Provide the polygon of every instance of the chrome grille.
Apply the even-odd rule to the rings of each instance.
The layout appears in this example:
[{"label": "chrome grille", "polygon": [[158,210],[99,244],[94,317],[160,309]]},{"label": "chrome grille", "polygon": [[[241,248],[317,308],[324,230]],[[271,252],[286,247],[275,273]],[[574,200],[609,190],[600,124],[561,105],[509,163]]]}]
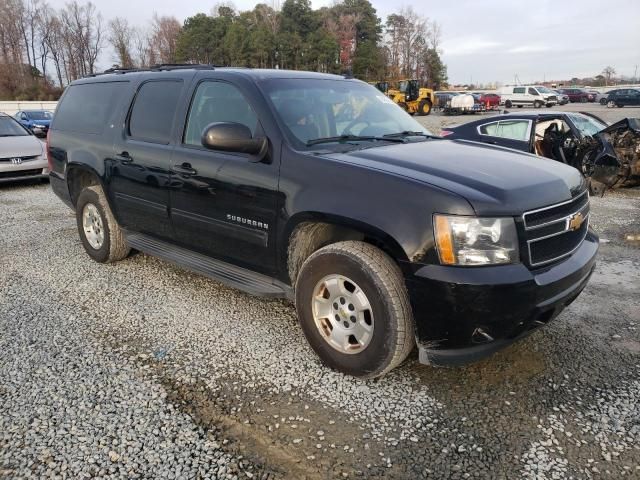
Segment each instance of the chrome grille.
[{"label": "chrome grille", "polygon": [[535,267],[551,263],[571,254],[581,245],[588,231],[589,217],[589,200],[588,191],[586,190],[579,195],[568,201],[534,210],[525,213],[522,215],[528,259],[530,266]]}]

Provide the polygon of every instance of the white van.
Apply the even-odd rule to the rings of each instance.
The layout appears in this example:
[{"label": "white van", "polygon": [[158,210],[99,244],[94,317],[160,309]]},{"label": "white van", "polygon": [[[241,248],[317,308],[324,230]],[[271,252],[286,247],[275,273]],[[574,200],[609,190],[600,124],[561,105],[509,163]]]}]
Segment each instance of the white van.
[{"label": "white van", "polygon": [[523,105],[530,106],[537,108],[541,108],[542,106],[551,107],[558,103],[557,94],[551,90],[544,86],[526,85],[503,87],[498,91],[501,97],[501,103],[503,103],[507,109],[513,106],[522,107]]}]

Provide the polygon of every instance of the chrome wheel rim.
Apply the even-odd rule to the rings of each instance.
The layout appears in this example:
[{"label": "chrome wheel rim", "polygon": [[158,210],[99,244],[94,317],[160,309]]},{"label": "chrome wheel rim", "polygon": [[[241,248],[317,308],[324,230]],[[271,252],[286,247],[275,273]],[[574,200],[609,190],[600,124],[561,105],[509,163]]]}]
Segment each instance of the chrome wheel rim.
[{"label": "chrome wheel rim", "polygon": [[98,250],[101,248],[104,242],[104,231],[102,218],[96,206],[90,203],[89,203],[84,206],[82,214],[82,223],[85,236],[89,244],[93,249]]},{"label": "chrome wheel rim", "polygon": [[355,354],[360,353],[368,347],[372,339],[374,330],[374,320],[371,305],[363,290],[352,280],[345,276],[336,274],[332,274],[325,277],[318,282],[314,288],[312,300],[312,310],[315,324],[322,338],[334,349],[345,354]]}]

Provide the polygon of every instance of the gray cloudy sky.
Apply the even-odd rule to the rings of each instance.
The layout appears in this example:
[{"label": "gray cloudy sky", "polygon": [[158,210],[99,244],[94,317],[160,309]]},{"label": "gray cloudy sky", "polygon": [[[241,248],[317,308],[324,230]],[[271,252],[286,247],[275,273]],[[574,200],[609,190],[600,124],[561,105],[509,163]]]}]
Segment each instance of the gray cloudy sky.
[{"label": "gray cloudy sky", "polygon": [[[460,83],[501,81],[512,82],[516,73],[522,82],[592,76],[600,73],[605,66],[612,65],[621,75],[634,76],[635,65],[640,65],[640,0],[579,0],[563,1],[537,0],[529,2],[520,2],[505,0],[429,0],[371,0],[383,22],[392,9],[409,4],[417,11],[442,24],[444,60],[448,66],[450,82]],[[187,0],[92,0],[105,17],[125,16],[131,23],[141,25],[148,21],[154,12],[163,15],[174,15],[181,20],[198,12],[208,12],[217,1]],[[259,0],[233,0],[234,5],[240,10],[251,9]],[[333,0],[311,0],[314,8],[331,4]],[[113,61],[112,53],[104,53],[102,62],[107,66]],[[67,0],[48,0],[55,7],[62,7]],[[272,0],[262,0],[263,4]]]}]

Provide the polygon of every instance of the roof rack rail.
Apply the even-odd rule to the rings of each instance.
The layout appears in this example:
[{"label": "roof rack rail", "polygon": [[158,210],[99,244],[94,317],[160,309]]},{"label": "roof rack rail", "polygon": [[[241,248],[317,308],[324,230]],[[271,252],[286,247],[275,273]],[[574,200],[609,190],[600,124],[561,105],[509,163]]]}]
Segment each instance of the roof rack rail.
[{"label": "roof rack rail", "polygon": [[168,63],[166,64],[159,64],[151,66],[149,70],[169,70],[192,69],[214,69],[220,66],[209,64],[200,64],[178,63]]}]

